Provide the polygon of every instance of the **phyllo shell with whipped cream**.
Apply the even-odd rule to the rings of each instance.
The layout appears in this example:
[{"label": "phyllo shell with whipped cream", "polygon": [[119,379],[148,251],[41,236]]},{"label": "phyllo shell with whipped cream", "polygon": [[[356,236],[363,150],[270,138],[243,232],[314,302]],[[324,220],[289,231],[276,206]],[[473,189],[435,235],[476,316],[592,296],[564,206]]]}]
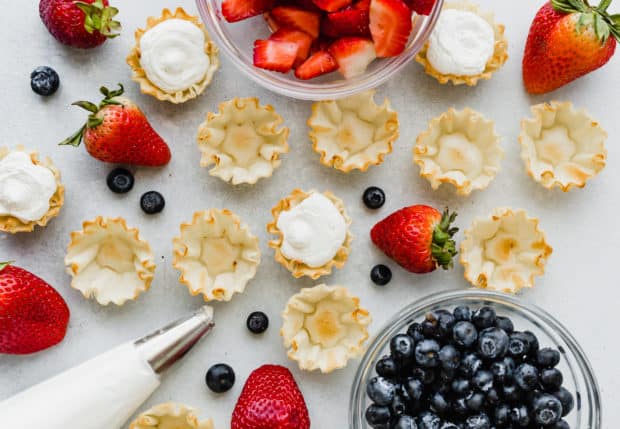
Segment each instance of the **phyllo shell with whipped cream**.
[{"label": "phyllo shell with whipped cream", "polygon": [[371,322],[371,317],[368,311],[360,307],[359,299],[351,294],[345,287],[321,285],[310,288],[304,288],[289,300],[282,315],[283,324],[280,332],[290,359],[298,362],[300,369],[310,371],[317,370],[326,373],[345,367],[350,359],[362,355],[364,350],[363,345],[368,337],[367,327]]},{"label": "phyllo shell with whipped cream", "polygon": [[182,404],[174,403],[165,403],[157,405],[142,413],[130,424],[129,429],[214,429],[213,419],[200,421],[194,408]]}]

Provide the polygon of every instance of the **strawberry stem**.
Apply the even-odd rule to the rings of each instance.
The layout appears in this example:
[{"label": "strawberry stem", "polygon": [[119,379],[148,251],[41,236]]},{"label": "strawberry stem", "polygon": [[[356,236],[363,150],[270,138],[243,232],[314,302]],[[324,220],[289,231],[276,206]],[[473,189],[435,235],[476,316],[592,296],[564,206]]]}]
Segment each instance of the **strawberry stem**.
[{"label": "strawberry stem", "polygon": [[456,249],[456,244],[453,237],[458,231],[459,229],[451,226],[457,216],[456,212],[450,212],[448,208],[446,208],[442,215],[440,223],[436,226],[433,232],[433,237],[431,250],[433,258],[439,267],[447,270],[453,267],[453,257],[458,253]]},{"label": "strawberry stem", "polygon": [[13,264],[15,262],[13,261],[8,261],[4,262],[0,262],[0,272],[6,268],[8,266]]},{"label": "strawberry stem", "polygon": [[607,11],[613,0],[601,0],[598,6],[592,7],[587,0],[550,0],[554,9],[560,12],[571,14],[576,13],[580,14],[577,21],[577,30],[581,31],[585,28],[592,28],[602,44],[606,43],[610,35],[617,39],[620,43],[620,14],[610,15]]},{"label": "strawberry stem", "polygon": [[119,12],[117,8],[104,5],[103,0],[96,0],[91,3],[76,1],[73,3],[85,14],[84,27],[88,33],[92,33],[96,31],[108,38],[113,38],[119,36],[118,30],[119,31],[121,27],[121,23],[113,19]]}]

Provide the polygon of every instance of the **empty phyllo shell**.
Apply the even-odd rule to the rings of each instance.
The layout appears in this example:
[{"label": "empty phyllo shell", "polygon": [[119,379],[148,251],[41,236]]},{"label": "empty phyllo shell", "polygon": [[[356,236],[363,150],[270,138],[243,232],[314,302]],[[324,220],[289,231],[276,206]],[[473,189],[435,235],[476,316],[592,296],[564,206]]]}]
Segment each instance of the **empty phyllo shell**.
[{"label": "empty phyllo shell", "polygon": [[519,140],[521,145],[521,156],[525,163],[529,175],[536,181],[546,188],[560,187],[565,192],[575,187],[583,188],[588,179],[595,176],[605,167],[607,154],[605,143],[608,134],[584,110],[576,110],[570,102],[552,102],[532,106],[533,117],[522,121]]},{"label": "empty phyllo shell", "polygon": [[313,190],[306,192],[296,188],[290,195],[283,199],[272,209],[273,221],[267,225],[267,230],[278,237],[268,243],[275,251],[275,260],[288,269],[295,278],[305,276],[315,279],[331,273],[333,267],[342,268],[348,259],[352,238],[349,229],[351,221],[345,210],[344,202],[330,192],[321,193]]},{"label": "empty phyllo shell", "polygon": [[65,259],[68,273],[73,277],[71,286],[81,292],[87,298],[95,298],[101,305],[107,305],[111,302],[117,305],[122,305],[128,300],[135,300],[140,293],[148,290],[154,275],[155,267],[154,259],[149,243],[140,237],[138,229],[128,228],[124,218],[108,218],[99,216],[93,220],[84,222],[82,230],[71,233],[71,239]]},{"label": "empty phyllo shell", "polygon": [[270,177],[274,171],[281,163],[280,154],[287,153],[289,148],[287,142],[289,131],[288,127],[280,127],[284,120],[270,105],[260,106],[258,98],[236,98],[219,104],[219,113],[209,112],[205,122],[199,127],[198,145],[202,155],[200,163],[203,167],[215,166],[210,170],[210,174],[235,185],[244,183],[253,184],[262,178]]},{"label": "empty phyllo shell", "polygon": [[313,104],[311,117],[307,121],[310,131],[309,135],[313,143],[314,150],[321,155],[321,164],[346,172],[356,169],[365,171],[372,165],[382,164],[385,155],[391,153],[393,142],[399,137],[399,126],[398,115],[391,107],[389,100],[385,99],[382,105],[377,105],[374,100],[375,91],[371,90],[338,100],[322,101]]},{"label": "empty phyllo shell", "polygon": [[129,429],[214,429],[213,419],[208,419],[200,422],[194,409],[183,404],[165,403],[153,407],[139,415],[130,425]]},{"label": "empty phyllo shell", "polygon": [[433,189],[437,189],[442,183],[448,183],[454,186],[459,195],[468,195],[474,190],[485,189],[495,177],[499,169],[503,155],[503,151],[500,145],[500,137],[496,134],[493,121],[488,120],[481,114],[467,108],[460,111],[451,109],[431,121],[427,130],[418,136],[414,149],[414,161],[420,168],[420,175],[429,181]]},{"label": "empty phyllo shell", "polygon": [[530,288],[534,286],[535,277],[543,274],[547,260],[553,249],[547,244],[545,234],[539,227],[538,219],[528,217],[524,210],[513,210],[509,208],[496,208],[490,218],[480,218],[475,220],[470,229],[466,230],[464,234],[465,238],[461,245],[461,262],[465,269],[465,278],[476,287],[512,293],[518,292],[521,288]]},{"label": "empty phyllo shell", "polygon": [[303,289],[289,300],[283,313],[283,324],[281,329],[284,345],[288,350],[288,357],[297,362],[302,370],[319,370],[324,373],[345,367],[349,359],[360,356],[364,350],[363,345],[368,337],[367,327],[371,322],[371,318],[367,310],[360,307],[359,299],[351,294],[344,286],[327,286],[322,284],[314,287]]},{"label": "empty phyllo shell", "polygon": [[205,301],[229,301],[235,293],[242,293],[250,280],[255,276],[257,268],[260,263],[260,252],[258,238],[250,233],[248,226],[243,223],[240,218],[230,211],[213,209],[195,213],[191,222],[182,224],[180,228],[180,236],[173,239],[174,256],[173,266],[181,272],[180,282],[186,285],[192,295],[202,294]]}]

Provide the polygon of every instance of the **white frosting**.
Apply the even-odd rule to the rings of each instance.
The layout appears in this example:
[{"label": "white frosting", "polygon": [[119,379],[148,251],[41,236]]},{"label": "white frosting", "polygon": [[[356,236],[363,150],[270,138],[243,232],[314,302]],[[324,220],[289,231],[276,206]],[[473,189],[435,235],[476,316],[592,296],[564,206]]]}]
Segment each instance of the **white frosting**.
[{"label": "white frosting", "polygon": [[283,242],[281,246],[281,252],[288,259],[300,261],[313,268],[320,267],[332,260],[345,240],[347,231],[346,221],[335,205],[326,197],[319,193],[314,193],[290,210],[280,214],[276,225],[283,233]]},{"label": "white frosting", "polygon": [[28,154],[24,152],[13,152],[6,155],[0,162],[0,215],[16,217],[23,222],[37,221],[41,219],[50,208],[50,200],[57,189],[55,177],[51,170],[43,166],[35,165]]},{"label": "white frosting", "polygon": [[460,76],[473,76],[483,72],[487,63],[494,53],[495,36],[493,27],[485,20],[473,12],[451,9],[446,9],[441,14],[430,38],[427,56],[428,60],[437,71],[445,75],[450,74]]},{"label": "white frosting", "polygon": [[175,92],[184,90],[201,81],[205,76],[210,66],[210,60],[204,49],[205,41],[205,35],[199,27],[188,21],[180,19],[170,19],[159,24],[145,32],[140,41],[141,57],[140,62],[149,80],[158,87],[165,91]]}]

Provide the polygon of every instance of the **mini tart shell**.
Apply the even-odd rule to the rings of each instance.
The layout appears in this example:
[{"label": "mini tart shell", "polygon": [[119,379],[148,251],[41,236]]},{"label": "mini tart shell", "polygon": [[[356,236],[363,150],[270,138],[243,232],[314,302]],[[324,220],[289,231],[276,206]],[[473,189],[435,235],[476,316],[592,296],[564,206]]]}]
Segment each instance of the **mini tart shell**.
[{"label": "mini tart shell", "polygon": [[[162,101],[167,101],[176,104],[180,104],[197,97],[204,92],[211,82],[215,73],[219,67],[219,52],[217,47],[210,37],[199,17],[187,14],[183,8],[178,7],[173,14],[169,9],[163,9],[161,17],[149,17],[147,20],[147,25],[145,29],[138,29],[135,33],[135,45],[132,49],[126,60],[132,71],[132,79],[140,85],[141,92],[152,96]],[[191,22],[202,30],[205,36],[205,42],[204,51],[210,60],[210,65],[204,78],[187,89],[173,93],[167,92],[158,87],[149,80],[140,62],[141,58],[140,41],[143,35],[149,30],[161,23],[170,19],[180,19]]]},{"label": "mini tart shell", "polygon": [[514,293],[524,288],[534,288],[535,277],[544,274],[546,262],[553,250],[547,243],[545,234],[539,227],[538,219],[528,217],[524,210],[515,210],[508,208],[496,208],[489,218],[478,218],[464,234],[464,238],[460,249],[461,253],[460,260],[465,269],[464,277],[473,285],[479,288]]},{"label": "mini tart shell", "polygon": [[427,57],[429,43],[428,41],[416,56],[416,61],[424,66],[426,73],[433,77],[442,84],[446,84],[450,82],[454,85],[462,85],[475,86],[481,80],[489,80],[495,72],[499,70],[508,60],[508,41],[505,35],[505,26],[496,22],[493,14],[488,12],[481,11],[477,5],[464,1],[459,2],[444,3],[443,9],[453,9],[472,12],[478,15],[486,21],[493,27],[495,35],[495,47],[493,55],[487,63],[484,71],[478,75],[468,76],[460,76],[451,74],[445,75],[437,71],[432,65]]},{"label": "mini tart shell", "polygon": [[157,405],[142,413],[130,424],[129,429],[214,429],[213,419],[209,419],[204,421],[199,421],[196,415],[196,411],[192,408],[182,404],[170,403],[166,403]]},{"label": "mini tart shell", "polygon": [[[50,158],[39,159],[37,152],[27,150],[22,146],[17,146],[15,151],[28,153],[33,164],[48,168],[53,174],[55,178],[57,187],[56,191],[49,200],[49,209],[41,219],[34,221],[24,222],[17,218],[12,216],[4,216],[0,215],[0,231],[6,232],[12,234],[24,232],[32,232],[36,226],[45,227],[52,218],[57,217],[64,203],[65,188],[61,181],[61,173],[55,166]],[[11,151],[6,147],[0,147],[0,160],[6,157]]]},{"label": "mini tart shell", "polygon": [[321,285],[310,288],[304,288],[289,300],[282,315],[283,323],[280,333],[283,338],[284,347],[288,349],[288,358],[298,362],[300,369],[311,371],[319,369],[322,373],[328,373],[346,366],[349,359],[360,356],[364,351],[363,343],[368,339],[368,326],[372,320],[368,311],[360,307],[359,299],[351,294],[345,287]]},{"label": "mini tart shell", "polygon": [[284,235],[277,225],[278,220],[281,213],[292,209],[314,193],[319,191],[312,190],[307,192],[300,189],[295,189],[290,195],[279,201],[277,205],[272,208],[273,220],[267,226],[267,231],[272,234],[277,235],[276,239],[269,241],[269,246],[275,250],[275,260],[288,269],[296,279],[305,276],[315,280],[324,275],[331,274],[333,267],[340,269],[345,265],[351,250],[351,243],[353,238],[350,232],[350,226],[352,222],[346,211],[343,201],[328,191],[321,193],[333,203],[343,217],[347,226],[346,239],[332,260],[320,267],[311,267],[301,261],[297,261],[286,258],[281,251],[281,247],[284,239]]},{"label": "mini tart shell", "polygon": [[213,209],[194,213],[192,222],[180,224],[180,236],[173,239],[173,247],[174,251],[173,266],[181,272],[180,282],[185,285],[193,296],[202,294],[205,301],[230,301],[235,293],[242,293],[250,280],[255,276],[261,255],[258,238],[250,233],[248,226],[242,223],[241,219],[229,210],[220,210]]},{"label": "mini tart shell", "polygon": [[[271,105],[261,106],[257,98],[235,98],[219,104],[219,113],[209,112],[204,123],[199,127],[198,138],[198,146],[202,154],[200,165],[204,167],[214,166],[210,171],[211,175],[233,184],[255,184],[259,179],[272,176],[273,171],[281,165],[280,154],[287,153],[289,149],[287,141],[290,130],[286,127],[280,127],[284,120]],[[231,128],[237,134],[229,136]],[[248,143],[254,143],[255,147],[251,147]]]},{"label": "mini tart shell", "polygon": [[[527,172],[533,179],[549,190],[557,186],[566,193],[575,187],[582,188],[586,185],[587,180],[595,176],[605,168],[607,153],[605,142],[608,136],[601,126],[583,110],[576,110],[570,102],[553,102],[535,105],[530,109],[535,117],[522,120],[519,140],[521,147],[521,156],[524,161]],[[542,134],[547,130],[551,130],[559,126],[566,130],[566,135],[562,136],[564,145],[554,145],[542,146],[544,140]],[[553,160],[554,156],[568,159]]]},{"label": "mini tart shell", "polygon": [[[438,189],[441,184],[446,183],[453,185],[459,195],[468,195],[474,190],[480,190],[486,188],[495,177],[500,168],[504,153],[500,143],[500,137],[496,134],[494,122],[487,119],[480,113],[468,108],[459,111],[452,108],[431,121],[427,130],[418,136],[413,152],[413,159],[420,169],[420,176],[426,178],[434,190]],[[453,151],[446,149],[446,156],[453,155],[452,165],[448,167],[441,166],[441,161],[437,159],[441,152],[439,141],[443,136],[458,133],[466,137],[468,142],[476,148],[465,147],[459,148],[454,146]],[[460,163],[459,167],[465,167],[464,161],[479,162],[479,174],[475,177],[468,177],[466,168],[454,168]],[[468,149],[475,150],[474,156],[465,157],[462,151]]]},{"label": "mini tart shell", "polygon": [[120,306],[128,300],[135,300],[139,294],[148,290],[153,279],[156,266],[149,243],[141,238],[138,229],[128,227],[124,218],[108,218],[100,216],[93,220],[84,222],[82,231],[71,232],[71,239],[65,259],[68,274],[72,276],[71,286],[81,292],[85,298],[95,298],[100,305],[107,305],[111,302]]},{"label": "mini tart shell", "polygon": [[398,114],[392,109],[388,98],[384,100],[382,105],[377,105],[374,100],[375,91],[371,90],[338,100],[320,101],[312,104],[312,113],[307,123],[310,128],[309,136],[313,144],[313,150],[321,155],[320,161],[323,165],[334,168],[347,173],[355,169],[365,171],[372,165],[378,165],[382,163],[386,155],[392,152],[393,143],[399,136],[399,125]]}]

